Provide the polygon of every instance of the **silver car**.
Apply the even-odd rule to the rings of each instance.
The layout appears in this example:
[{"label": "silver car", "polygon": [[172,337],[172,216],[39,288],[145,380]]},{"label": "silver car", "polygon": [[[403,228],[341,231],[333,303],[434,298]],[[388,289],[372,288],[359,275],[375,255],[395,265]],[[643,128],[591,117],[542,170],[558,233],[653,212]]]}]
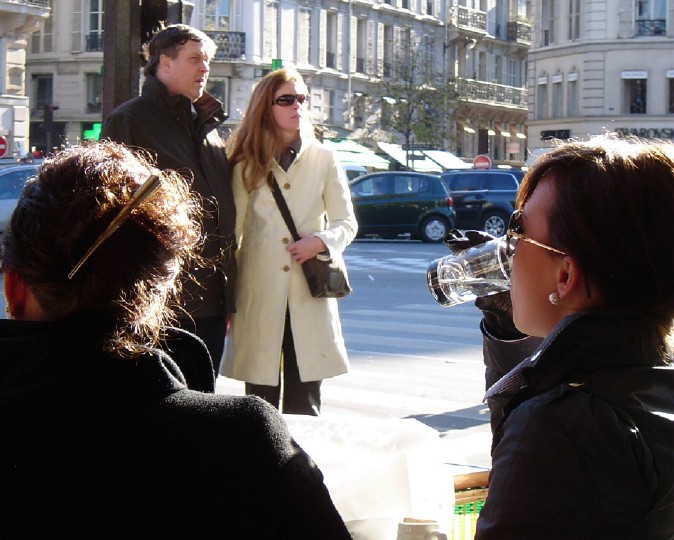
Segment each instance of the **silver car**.
[{"label": "silver car", "polygon": [[27,180],[36,175],[39,166],[35,164],[25,164],[21,165],[9,166],[0,168],[0,234],[4,233],[7,227],[13,211],[16,206],[18,198]]}]

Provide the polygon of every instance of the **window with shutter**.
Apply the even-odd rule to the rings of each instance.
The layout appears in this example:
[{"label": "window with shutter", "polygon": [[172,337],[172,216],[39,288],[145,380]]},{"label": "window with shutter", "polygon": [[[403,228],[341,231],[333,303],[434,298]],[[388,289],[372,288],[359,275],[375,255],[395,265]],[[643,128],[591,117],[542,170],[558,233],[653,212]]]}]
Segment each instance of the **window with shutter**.
[{"label": "window with shutter", "polygon": [[278,36],[277,32],[278,26],[278,2],[275,0],[268,0],[265,4],[263,56],[266,60],[271,61],[272,58],[277,58],[278,46]]},{"label": "window with shutter", "polygon": [[311,8],[305,7],[300,7],[298,10],[297,26],[298,30],[297,57],[297,63],[308,65],[312,64],[311,51],[311,18],[312,12]]},{"label": "window with shutter", "polygon": [[376,74],[377,68],[375,64],[377,51],[375,45],[375,36],[376,22],[367,20],[367,47],[365,57],[365,73],[372,75]]},{"label": "window with shutter", "polygon": [[339,71],[343,71],[344,46],[343,39],[345,28],[345,16],[341,13],[337,13],[335,19],[336,17],[336,40],[334,52],[335,54],[335,68]]},{"label": "window with shutter", "polygon": [[88,11],[88,24],[86,29],[85,50],[88,51],[103,51],[103,0],[89,0]]},{"label": "window with shutter", "polygon": [[352,15],[349,22],[350,26],[349,38],[350,36],[348,53],[349,57],[349,69],[350,73],[354,73],[358,71],[358,54],[359,50],[358,45],[360,41],[358,18]]},{"label": "window with shutter", "polygon": [[319,51],[318,64],[321,68],[326,66],[327,49],[327,14],[326,10],[321,9],[319,15]]},{"label": "window with shutter", "polygon": [[72,17],[71,52],[81,52],[82,48],[83,4],[84,0],[74,0],[72,7],[73,10]]}]

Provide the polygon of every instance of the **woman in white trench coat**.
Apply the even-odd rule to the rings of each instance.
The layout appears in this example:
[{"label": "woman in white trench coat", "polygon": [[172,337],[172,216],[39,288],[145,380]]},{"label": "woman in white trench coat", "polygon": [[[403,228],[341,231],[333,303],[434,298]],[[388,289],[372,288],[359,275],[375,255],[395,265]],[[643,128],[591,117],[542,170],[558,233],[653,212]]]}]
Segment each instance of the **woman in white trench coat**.
[{"label": "woman in white trench coat", "polygon": [[[301,262],[320,254],[339,257],[355,236],[357,227],[346,179],[333,153],[316,140],[308,117],[307,88],[299,73],[281,68],[265,76],[255,88],[242,122],[228,141],[228,157],[234,168],[232,180],[236,206],[239,276],[236,293],[236,313],[232,314],[224,355],[223,375],[246,382],[246,393],[259,395],[285,413],[318,415],[320,411],[320,386],[322,379],[346,373],[349,368],[336,299],[318,299],[311,297],[301,266]],[[269,172],[275,176],[302,239],[294,242],[274,199],[269,184]]]}]

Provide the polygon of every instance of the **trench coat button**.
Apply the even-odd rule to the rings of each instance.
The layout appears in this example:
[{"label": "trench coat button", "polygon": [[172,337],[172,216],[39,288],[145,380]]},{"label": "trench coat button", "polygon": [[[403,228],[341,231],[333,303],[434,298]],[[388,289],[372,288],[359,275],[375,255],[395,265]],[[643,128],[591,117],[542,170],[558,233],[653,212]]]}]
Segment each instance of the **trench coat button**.
[{"label": "trench coat button", "polygon": [[284,244],[288,244],[290,242],[289,238],[285,237],[282,239],[282,243]]},{"label": "trench coat button", "polygon": [[287,265],[284,265],[282,268],[283,271],[288,272],[290,269],[291,268]]},{"label": "trench coat button", "polygon": [[284,189],[290,189],[290,187],[291,187],[289,183],[285,183],[283,186]]}]

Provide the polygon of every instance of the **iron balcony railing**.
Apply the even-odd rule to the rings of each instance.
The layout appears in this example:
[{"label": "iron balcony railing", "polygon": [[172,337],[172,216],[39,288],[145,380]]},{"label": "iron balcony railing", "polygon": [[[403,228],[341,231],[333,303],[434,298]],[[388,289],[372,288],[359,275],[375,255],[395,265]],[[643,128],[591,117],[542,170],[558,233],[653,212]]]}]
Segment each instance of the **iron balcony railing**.
[{"label": "iron balcony railing", "polygon": [[217,47],[214,59],[215,61],[238,60],[245,60],[245,56],[246,36],[244,32],[220,31],[207,31],[206,33],[215,43]]},{"label": "iron balcony railing", "polygon": [[85,50],[91,52],[100,51],[104,51],[104,36],[103,32],[97,33],[93,32],[85,36]]},{"label": "iron balcony railing", "polygon": [[512,21],[507,24],[508,37],[508,41],[514,41],[525,44],[530,45],[531,43],[531,25],[527,23],[516,21]]},{"label": "iron balcony railing", "polygon": [[476,80],[459,78],[456,82],[457,95],[458,99],[467,101],[478,102],[487,104],[511,106],[519,108],[523,110],[527,110],[527,93],[525,88],[516,87]]},{"label": "iron balcony railing", "polygon": [[19,4],[29,6],[48,8],[49,6],[49,0],[0,0],[0,4],[6,3],[13,4]]},{"label": "iron balcony railing", "polygon": [[486,12],[462,6],[454,6],[452,9],[452,22],[456,27],[486,33],[487,25],[487,19]]},{"label": "iron balcony railing", "polygon": [[637,28],[637,36],[666,36],[667,27],[666,20],[636,20]]}]

